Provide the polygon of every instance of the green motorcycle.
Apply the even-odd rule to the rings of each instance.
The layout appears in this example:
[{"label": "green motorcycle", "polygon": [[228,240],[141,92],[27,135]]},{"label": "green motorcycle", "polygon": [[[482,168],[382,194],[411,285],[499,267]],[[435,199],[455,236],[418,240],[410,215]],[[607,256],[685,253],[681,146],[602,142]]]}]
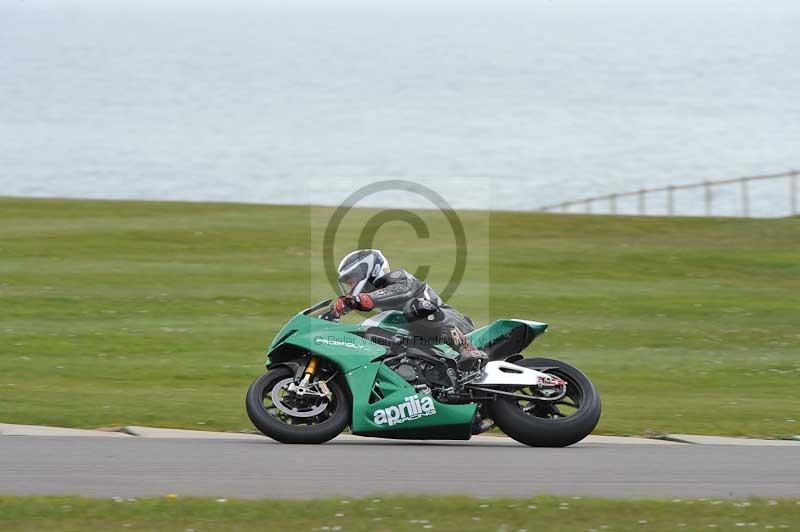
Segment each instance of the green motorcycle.
[{"label": "green motorcycle", "polygon": [[543,358],[524,358],[519,353],[548,328],[544,323],[515,319],[502,319],[468,334],[471,343],[489,354],[489,361],[466,370],[458,368],[457,353],[445,344],[425,345],[413,336],[401,311],[382,312],[357,325],[340,324],[329,299],[299,313],[280,331],[268,349],[267,372],[251,383],[245,403],[250,420],[264,435],[284,443],[316,444],[331,440],[349,426],[352,434],[385,438],[466,440],[495,426],[514,439],[529,446],[564,447],[580,441],[592,432],[599,420],[601,411],[600,397],[591,381],[579,370],[561,361]]}]

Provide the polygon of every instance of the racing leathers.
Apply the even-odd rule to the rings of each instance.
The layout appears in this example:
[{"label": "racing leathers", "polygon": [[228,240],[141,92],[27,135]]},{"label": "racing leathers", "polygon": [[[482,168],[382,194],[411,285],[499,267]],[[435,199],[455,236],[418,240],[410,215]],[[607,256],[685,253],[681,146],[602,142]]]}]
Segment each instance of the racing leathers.
[{"label": "racing leathers", "polygon": [[479,359],[484,360],[488,358],[485,353],[476,349],[464,335],[476,330],[472,320],[443,302],[437,293],[426,283],[404,270],[398,268],[376,279],[374,283],[376,290],[354,296],[345,296],[336,302],[340,314],[344,306],[349,306],[358,310],[367,311],[375,309],[382,310],[400,310],[412,327],[411,333],[414,337],[430,343],[443,342],[459,352],[459,365]]}]

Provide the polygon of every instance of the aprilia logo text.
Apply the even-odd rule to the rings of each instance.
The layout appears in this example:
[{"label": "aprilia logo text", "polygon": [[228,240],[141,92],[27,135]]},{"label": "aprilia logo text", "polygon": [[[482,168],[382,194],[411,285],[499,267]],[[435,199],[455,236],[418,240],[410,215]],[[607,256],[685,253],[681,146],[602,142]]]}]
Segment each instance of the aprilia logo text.
[{"label": "aprilia logo text", "polygon": [[374,412],[374,423],[380,425],[388,423],[390,427],[403,422],[419,419],[419,418],[436,414],[434,403],[430,396],[424,396],[420,399],[418,394],[410,397],[406,397],[404,402],[398,405],[390,406],[384,409],[379,409]]}]

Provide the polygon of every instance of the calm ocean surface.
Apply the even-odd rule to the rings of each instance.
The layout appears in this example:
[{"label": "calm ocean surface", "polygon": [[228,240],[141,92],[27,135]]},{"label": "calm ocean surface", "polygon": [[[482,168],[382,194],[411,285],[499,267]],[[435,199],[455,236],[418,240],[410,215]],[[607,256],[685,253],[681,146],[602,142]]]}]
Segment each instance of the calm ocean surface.
[{"label": "calm ocean surface", "polygon": [[[524,210],[559,201],[647,187],[800,168],[800,2],[775,0],[674,2],[535,0],[520,4],[479,2],[408,3],[332,6],[305,2],[166,2],[0,0],[0,195],[241,201],[265,203],[334,203],[367,179],[414,178],[438,185],[455,207]],[[754,214],[786,215],[788,185],[752,185]],[[715,213],[735,213],[739,206],[738,187],[716,193]],[[677,196],[679,211],[702,213],[702,192]]]}]

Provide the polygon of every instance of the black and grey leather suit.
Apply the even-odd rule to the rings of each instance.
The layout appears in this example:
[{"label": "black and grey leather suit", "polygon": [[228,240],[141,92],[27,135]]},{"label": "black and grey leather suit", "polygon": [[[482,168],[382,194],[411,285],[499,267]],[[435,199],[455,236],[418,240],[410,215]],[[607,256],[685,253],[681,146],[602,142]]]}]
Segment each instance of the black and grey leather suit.
[{"label": "black and grey leather suit", "polygon": [[[411,323],[411,334],[422,339],[442,341],[459,350],[464,346],[464,335],[475,330],[474,324],[470,318],[460,313],[443,302],[436,292],[426,283],[420,280],[405,270],[395,270],[377,279],[374,283],[376,290],[367,293],[372,299],[377,309],[384,310],[402,310]],[[418,306],[423,301],[427,301],[432,303],[439,309],[426,318],[412,320],[412,306]]]}]

